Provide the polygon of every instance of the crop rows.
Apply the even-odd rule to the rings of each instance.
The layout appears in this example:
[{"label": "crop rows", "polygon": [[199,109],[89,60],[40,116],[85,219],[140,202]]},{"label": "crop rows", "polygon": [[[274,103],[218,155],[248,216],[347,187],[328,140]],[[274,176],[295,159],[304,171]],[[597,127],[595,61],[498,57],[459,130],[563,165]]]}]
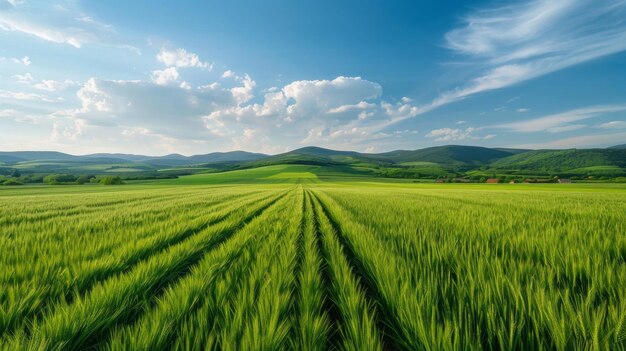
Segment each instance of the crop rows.
[{"label": "crop rows", "polygon": [[56,194],[48,196],[0,196],[3,211],[0,217],[0,284],[0,345],[7,350],[211,350],[327,350],[604,349],[626,349],[626,205],[622,193],[584,193],[414,190],[410,188],[316,185],[285,186],[191,187],[143,189],[84,194]]}]

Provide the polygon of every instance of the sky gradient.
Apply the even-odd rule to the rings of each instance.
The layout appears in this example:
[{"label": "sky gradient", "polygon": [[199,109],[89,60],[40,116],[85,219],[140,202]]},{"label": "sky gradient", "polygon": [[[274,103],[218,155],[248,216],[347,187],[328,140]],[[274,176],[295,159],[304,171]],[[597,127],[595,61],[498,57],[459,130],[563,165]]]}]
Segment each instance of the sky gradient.
[{"label": "sky gradient", "polygon": [[375,152],[450,144],[534,148],[571,148],[602,147],[626,143],[626,0],[442,1],[233,1],[174,2],[134,1],[56,1],[0,0],[0,150],[54,150],[72,153],[119,152],[158,155],[172,153],[193,154],[232,150],[277,153],[308,145],[339,149]]}]

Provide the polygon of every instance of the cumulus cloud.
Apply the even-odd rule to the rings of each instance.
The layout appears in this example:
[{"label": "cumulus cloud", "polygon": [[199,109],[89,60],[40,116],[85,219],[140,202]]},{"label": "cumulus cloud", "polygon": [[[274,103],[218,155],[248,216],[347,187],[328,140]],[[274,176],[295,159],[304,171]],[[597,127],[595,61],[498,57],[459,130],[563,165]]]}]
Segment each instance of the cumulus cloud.
[{"label": "cumulus cloud", "polygon": [[433,138],[437,141],[456,141],[468,139],[473,137],[472,133],[477,129],[471,127],[466,129],[450,128],[445,128],[437,129],[433,130],[426,134],[426,137]]},{"label": "cumulus cloud", "polygon": [[82,120],[89,124],[99,126],[113,126],[133,128],[141,127],[156,133],[182,139],[195,139],[208,137],[212,134],[205,126],[202,117],[214,111],[234,104],[234,99],[230,91],[217,86],[200,90],[190,90],[181,88],[177,86],[164,86],[149,82],[135,81],[120,81],[100,80],[92,78],[86,82],[77,94],[82,106],[78,109],[59,111],[56,116],[69,117]]},{"label": "cumulus cloud", "polygon": [[252,78],[246,74],[241,80],[244,86],[239,87],[235,87],[231,89],[233,95],[239,104],[245,103],[254,97],[253,91],[256,86],[256,82]]},{"label": "cumulus cloud", "polygon": [[161,70],[156,70],[152,72],[152,79],[156,84],[161,85],[166,85],[177,81],[180,77],[176,67],[171,67]]},{"label": "cumulus cloud", "polygon": [[286,107],[289,115],[290,119],[295,119],[313,114],[322,114],[334,109],[340,109],[344,106],[349,105],[354,105],[368,100],[379,98],[382,93],[382,88],[379,84],[368,81],[358,77],[345,77],[341,76],[331,80],[310,80],[296,81],[287,85],[282,89],[282,93],[286,99],[295,102]]},{"label": "cumulus cloud", "polygon": [[[376,130],[379,126],[397,116],[412,112],[407,98],[394,104],[381,101],[382,89],[379,84],[356,77],[340,77],[330,80],[312,80],[294,81],[279,88],[266,90],[257,102],[253,102],[257,84],[247,75],[236,77],[236,87],[225,87],[216,82],[193,88],[183,82],[174,73],[168,74],[154,74],[152,81],[119,81],[90,79],[76,93],[82,105],[76,108],[58,111],[53,115],[57,120],[57,143],[66,135],[71,135],[75,138],[87,138],[88,132],[101,128],[103,135],[123,131],[123,137],[135,136],[155,140],[183,140],[187,143],[201,142],[228,149],[236,148],[280,152],[296,144],[325,142],[328,146],[353,148],[360,143],[387,138],[399,138],[416,134],[413,130],[383,133]],[[81,121],[80,128],[74,123],[76,119]],[[174,72],[176,67],[163,69]]]},{"label": "cumulus cloud", "polygon": [[163,63],[167,67],[175,67],[179,68],[190,67],[205,68],[211,70],[213,65],[210,63],[201,61],[198,55],[181,48],[175,50],[171,50],[163,49],[157,54],[157,60]]}]

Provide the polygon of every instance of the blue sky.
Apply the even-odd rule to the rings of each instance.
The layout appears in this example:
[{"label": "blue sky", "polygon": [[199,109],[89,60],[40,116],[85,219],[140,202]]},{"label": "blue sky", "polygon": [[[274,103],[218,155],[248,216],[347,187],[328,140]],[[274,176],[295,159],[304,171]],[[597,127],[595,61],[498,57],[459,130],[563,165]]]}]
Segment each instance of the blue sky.
[{"label": "blue sky", "polygon": [[535,148],[605,147],[626,142],[626,0],[450,1],[204,1],[200,2],[0,0],[0,150],[56,150],[79,154],[98,152],[124,152],[157,155],[175,152],[192,154],[239,149],[275,153],[308,145],[373,152],[451,144]]}]

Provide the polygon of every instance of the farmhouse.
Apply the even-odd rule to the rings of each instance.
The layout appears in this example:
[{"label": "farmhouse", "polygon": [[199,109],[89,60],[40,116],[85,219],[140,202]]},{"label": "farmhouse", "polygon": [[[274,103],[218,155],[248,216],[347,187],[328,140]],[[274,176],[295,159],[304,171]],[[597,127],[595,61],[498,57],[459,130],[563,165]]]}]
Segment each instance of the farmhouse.
[{"label": "farmhouse", "polygon": [[496,178],[490,178],[486,180],[486,183],[495,184],[493,183],[497,183],[500,181]]}]

